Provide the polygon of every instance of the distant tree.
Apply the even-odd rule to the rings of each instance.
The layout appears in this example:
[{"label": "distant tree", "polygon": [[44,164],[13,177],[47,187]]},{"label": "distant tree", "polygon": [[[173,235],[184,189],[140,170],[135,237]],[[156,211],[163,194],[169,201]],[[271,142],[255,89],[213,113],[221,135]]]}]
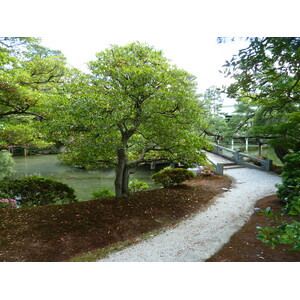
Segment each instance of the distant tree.
[{"label": "distant tree", "polygon": [[213,87],[208,88],[200,98],[200,102],[205,114],[205,127],[202,128],[203,133],[208,136],[213,137],[215,142],[219,142],[220,140],[224,139],[225,134],[227,131],[227,124],[224,115],[221,111],[223,103],[223,99],[221,96],[221,90],[215,86],[211,86]]},{"label": "distant tree", "polygon": [[165,161],[182,162],[188,164],[205,162],[205,155],[199,151],[205,146],[209,147],[205,139],[198,136],[197,131],[202,125],[202,111],[199,107],[196,91],[195,78],[185,71],[171,65],[167,59],[163,57],[162,52],[140,43],[134,43],[121,47],[115,45],[104,51],[97,54],[97,59],[89,63],[91,75],[72,83],[68,94],[62,102],[63,110],[58,105],[53,107],[53,112],[54,119],[48,127],[54,138],[62,140],[66,144],[67,150],[63,155],[63,159],[66,163],[88,167],[114,166],[116,170],[115,189],[117,198],[127,197],[130,171],[139,165],[155,161]]},{"label": "distant tree", "polygon": [[273,146],[278,157],[283,161],[286,154],[299,151],[300,147],[300,48],[300,38],[292,37],[284,37],[272,38],[266,37],[264,38],[252,38],[248,47],[239,51],[239,54],[235,56],[225,64],[225,74],[234,78],[235,82],[228,87],[227,92],[230,97],[237,99],[248,99],[243,103],[250,108],[255,108],[255,110],[249,109],[248,114],[244,119],[247,122],[251,117],[253,125],[249,134],[259,136],[264,136],[270,139],[269,143]]},{"label": "distant tree", "polygon": [[210,111],[210,113],[214,116],[219,116],[221,113],[222,106],[223,102],[223,100],[221,96],[221,89],[217,88],[216,86],[212,86],[205,91],[203,95],[203,99],[205,108]]}]

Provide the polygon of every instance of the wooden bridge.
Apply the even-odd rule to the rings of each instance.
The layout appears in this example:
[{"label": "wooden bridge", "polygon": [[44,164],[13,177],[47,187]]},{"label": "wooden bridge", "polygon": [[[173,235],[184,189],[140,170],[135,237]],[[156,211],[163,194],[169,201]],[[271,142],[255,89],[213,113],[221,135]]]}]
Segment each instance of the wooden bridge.
[{"label": "wooden bridge", "polygon": [[211,152],[205,152],[210,162],[215,166],[217,174],[223,174],[224,169],[240,168],[247,167],[259,169],[266,171],[270,171],[272,163],[272,160],[266,159],[268,160],[261,159],[242,153],[238,151],[223,147],[218,145],[214,145],[214,150]]}]

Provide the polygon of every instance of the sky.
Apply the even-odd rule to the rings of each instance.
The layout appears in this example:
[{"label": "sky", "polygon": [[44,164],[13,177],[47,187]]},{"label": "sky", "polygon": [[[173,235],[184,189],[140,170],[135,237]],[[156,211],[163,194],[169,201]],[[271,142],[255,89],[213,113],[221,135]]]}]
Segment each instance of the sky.
[{"label": "sky", "polygon": [[[123,45],[136,41],[146,43],[158,50],[162,50],[165,57],[171,60],[171,63],[182,69],[187,71],[195,76],[199,93],[204,93],[206,89],[212,86],[222,87],[222,85],[228,85],[232,80],[223,76],[219,71],[225,63],[226,60],[230,60],[233,55],[238,53],[239,50],[247,46],[248,42],[236,39],[235,41],[221,44],[217,42],[217,36],[197,36],[193,34],[186,36],[177,36],[174,32],[170,31],[170,36],[165,38],[165,33],[155,34],[150,31],[143,32],[143,29],[137,29],[134,31],[127,31],[123,35],[113,31],[112,34],[101,36],[96,35],[92,38],[86,37],[81,39],[82,43],[78,44],[78,39],[74,37],[64,38],[54,37],[48,36],[42,37],[42,44],[50,48],[61,50],[67,58],[69,64],[84,71],[88,71],[86,63],[95,59],[95,54],[107,48],[112,44]],[[227,113],[233,113],[235,100],[227,98],[224,93],[220,96],[224,99],[222,112]]]},{"label": "sky", "polygon": [[[270,27],[274,29],[268,18],[270,13],[273,18],[284,10],[282,6],[266,1],[253,0],[245,9],[241,6],[242,1],[232,0],[223,1],[211,0],[204,4],[198,0],[153,0],[149,1],[141,0],[71,0],[53,0],[47,3],[35,0],[11,0],[4,4],[5,8],[0,16],[0,36],[33,36],[42,38],[42,44],[52,49],[61,50],[70,64],[85,71],[87,62],[95,59],[95,54],[107,48],[112,44],[123,45],[137,41],[148,44],[159,50],[163,51],[165,57],[169,58],[172,63],[196,76],[198,85],[198,91],[202,93],[211,86],[218,86],[227,85],[230,81],[221,74],[222,65],[241,49],[246,47],[247,42],[238,40],[223,44],[217,44],[217,37],[234,37],[270,35]],[[292,20],[294,12],[290,10],[288,19],[284,20],[285,26]],[[232,100],[226,99],[224,105],[233,104]],[[275,27],[278,33],[282,36],[281,27]],[[269,14],[264,13],[267,8]]]},{"label": "sky", "polygon": [[171,63],[176,65],[181,68],[196,76],[199,91],[203,92],[212,85],[220,86],[229,82],[219,71],[226,60],[230,60],[233,54],[237,54],[239,49],[245,48],[247,42],[238,40],[224,44],[217,44],[217,36],[206,36],[195,38],[193,37],[182,39],[172,36],[164,40],[159,36],[153,36],[151,32],[147,33],[137,32],[130,32],[121,36],[117,34],[106,37],[96,37],[79,45],[77,39],[72,37],[64,39],[46,36],[42,38],[42,44],[50,48],[61,50],[67,58],[69,63],[73,66],[85,71],[87,70],[86,63],[95,59],[95,54],[107,48],[112,44],[123,45],[127,44],[131,42],[138,41],[149,44],[158,50],[162,50],[165,57],[171,60]]},{"label": "sky", "polygon": [[[152,31],[143,31],[143,28],[137,28],[133,31],[129,30],[121,34],[112,30],[110,34],[91,37],[91,36],[82,37],[79,44],[78,38],[70,36],[62,38],[55,36],[46,36],[42,37],[42,44],[52,49],[60,49],[67,58],[69,64],[84,71],[88,71],[86,63],[96,58],[95,54],[107,48],[112,44],[123,45],[136,41],[146,43],[158,50],[162,50],[165,57],[171,60],[171,63],[182,69],[183,69],[196,76],[197,87],[198,93],[204,93],[206,89],[212,86],[222,87],[222,85],[228,85],[232,80],[223,76],[219,71],[225,63],[226,60],[230,60],[233,55],[238,53],[239,49],[245,48],[249,43],[238,39],[233,42],[223,43],[221,44],[217,42],[217,36],[197,36],[193,34],[186,36],[177,36],[173,31],[169,31],[170,35],[166,37],[164,32],[154,35]],[[228,99],[225,94],[222,94],[223,104],[222,112],[231,114],[234,110],[235,99]]]}]

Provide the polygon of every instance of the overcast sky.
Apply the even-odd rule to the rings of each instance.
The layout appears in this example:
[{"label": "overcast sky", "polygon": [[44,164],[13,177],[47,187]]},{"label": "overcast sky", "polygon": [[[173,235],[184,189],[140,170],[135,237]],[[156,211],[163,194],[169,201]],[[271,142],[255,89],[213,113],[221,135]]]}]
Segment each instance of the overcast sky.
[{"label": "overcast sky", "polygon": [[47,36],[43,37],[42,45],[61,50],[67,58],[70,64],[85,71],[87,62],[95,59],[95,54],[103,50],[113,44],[123,45],[135,41],[145,42],[159,50],[163,50],[164,56],[170,59],[172,63],[196,76],[199,90],[203,92],[204,90],[213,85],[220,86],[228,82],[219,71],[226,60],[230,60],[233,54],[237,54],[238,50],[246,46],[246,41],[241,41],[231,42],[224,44],[218,44],[216,36],[202,36],[195,37],[191,34],[190,38],[172,35],[164,40],[159,36],[153,36],[151,32],[142,33],[129,31],[126,35],[120,35],[114,32],[114,35],[106,36],[84,37],[79,40],[75,37],[66,37],[62,38],[53,36]]},{"label": "overcast sky", "polygon": [[[61,50],[67,58],[70,64],[85,71],[87,61],[95,59],[95,53],[100,52],[112,44],[123,45],[136,41],[146,43],[164,52],[165,57],[170,58],[172,63],[196,76],[199,92],[203,92],[212,85],[220,86],[229,82],[219,72],[224,63],[246,45],[246,41],[237,41],[233,43],[217,44],[217,36],[243,36],[268,35],[271,24],[268,20],[265,10],[274,17],[283,10],[281,6],[273,3],[271,7],[268,1],[253,0],[245,9],[241,6],[241,1],[233,0],[221,1],[211,0],[204,4],[198,0],[153,0],[149,1],[137,0],[88,0],[82,1],[52,0],[48,2],[33,0],[22,1],[14,0],[1,5],[0,22],[0,36],[34,36],[43,38],[43,45],[53,49]],[[294,13],[290,10],[289,17],[285,22],[286,26]]]}]

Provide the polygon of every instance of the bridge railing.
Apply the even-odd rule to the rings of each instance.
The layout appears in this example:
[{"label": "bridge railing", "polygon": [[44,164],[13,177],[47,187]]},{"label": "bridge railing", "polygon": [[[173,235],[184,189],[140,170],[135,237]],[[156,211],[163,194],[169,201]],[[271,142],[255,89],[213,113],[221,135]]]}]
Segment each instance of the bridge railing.
[{"label": "bridge railing", "polygon": [[214,149],[212,152],[223,157],[233,161],[239,164],[264,170],[265,171],[270,171],[272,163],[272,160],[266,159],[268,160],[261,159],[242,153],[238,151],[234,150],[224,147],[218,145],[214,145]]}]

